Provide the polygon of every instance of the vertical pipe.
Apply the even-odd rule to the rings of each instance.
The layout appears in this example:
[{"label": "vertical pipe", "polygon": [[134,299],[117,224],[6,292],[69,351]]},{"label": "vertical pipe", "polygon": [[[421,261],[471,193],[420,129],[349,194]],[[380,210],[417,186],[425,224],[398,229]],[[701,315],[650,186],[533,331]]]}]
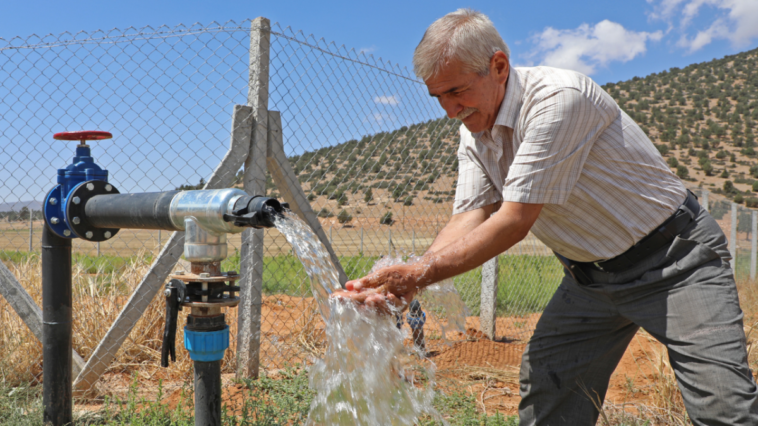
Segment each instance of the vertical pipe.
[{"label": "vertical pipe", "polygon": [[330,244],[334,244],[332,236],[332,226],[330,226],[329,231],[329,240]]},{"label": "vertical pipe", "polygon": [[703,187],[702,192],[702,202],[701,204],[703,208],[707,211],[709,211],[709,191]]},{"label": "vertical pipe", "polygon": [[29,247],[28,251],[31,253],[33,249],[33,212],[30,208],[29,213]]},{"label": "vertical pipe", "polygon": [[101,249],[100,242],[97,242],[96,245],[97,253],[97,257],[100,257],[101,253]]},{"label": "vertical pipe", "polygon": [[363,235],[363,229],[361,226],[360,231],[360,248],[359,253],[363,253],[363,248],[364,250],[363,243],[364,242]]},{"label": "vertical pipe", "polygon": [[195,403],[195,426],[221,426],[221,360],[212,362],[194,361],[194,381]]},{"label": "vertical pipe", "polygon": [[69,425],[72,421],[72,288],[71,240],[56,236],[45,223],[42,232],[41,261],[42,265],[42,284],[43,380],[44,425],[56,426]]},{"label": "vertical pipe", "polygon": [[160,250],[161,249],[162,239],[161,231],[159,228],[158,233],[158,250]]},{"label": "vertical pipe", "polygon": [[750,275],[750,279],[754,281],[756,274],[756,265],[758,253],[758,236],[756,235],[758,232],[758,211],[752,211],[751,236],[751,258]]},{"label": "vertical pipe", "polygon": [[730,264],[736,277],[736,241],[737,235],[736,231],[737,227],[737,203],[731,203],[731,218],[730,237],[728,243],[729,251],[732,257]]}]

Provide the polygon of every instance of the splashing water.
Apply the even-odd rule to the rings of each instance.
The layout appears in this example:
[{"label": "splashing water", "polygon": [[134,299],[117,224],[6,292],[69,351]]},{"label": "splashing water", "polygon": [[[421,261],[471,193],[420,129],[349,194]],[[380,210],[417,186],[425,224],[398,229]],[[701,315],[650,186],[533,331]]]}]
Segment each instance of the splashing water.
[{"label": "splashing water", "polygon": [[[275,227],[285,236],[310,277],[313,293],[326,323],[327,348],[323,359],[317,361],[310,369],[310,385],[316,392],[306,425],[413,425],[420,416],[426,414],[442,420],[432,405],[434,394],[434,363],[415,355],[402,345],[408,333],[397,328],[393,315],[384,315],[349,302],[328,296],[341,289],[337,273],[325,248],[307,225],[292,214],[286,213],[284,218],[275,220]],[[378,266],[389,266],[388,260]]]}]

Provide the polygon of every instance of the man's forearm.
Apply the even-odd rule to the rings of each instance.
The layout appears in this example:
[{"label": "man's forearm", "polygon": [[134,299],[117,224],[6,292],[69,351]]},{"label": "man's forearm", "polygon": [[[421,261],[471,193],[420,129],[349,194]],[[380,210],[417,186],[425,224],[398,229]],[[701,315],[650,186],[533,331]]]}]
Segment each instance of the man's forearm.
[{"label": "man's forearm", "polygon": [[424,274],[427,282],[437,282],[465,272],[481,265],[488,260],[505,251],[520,241],[526,236],[539,215],[542,205],[537,204],[503,203],[502,208],[488,220],[484,221],[473,229],[464,233],[458,238],[435,251],[429,254],[428,269]]},{"label": "man's forearm", "polygon": [[432,253],[437,252],[471,232],[484,222],[494,212],[495,204],[481,207],[480,209],[454,215],[446,225],[440,232],[432,244],[428,249],[426,253]]}]

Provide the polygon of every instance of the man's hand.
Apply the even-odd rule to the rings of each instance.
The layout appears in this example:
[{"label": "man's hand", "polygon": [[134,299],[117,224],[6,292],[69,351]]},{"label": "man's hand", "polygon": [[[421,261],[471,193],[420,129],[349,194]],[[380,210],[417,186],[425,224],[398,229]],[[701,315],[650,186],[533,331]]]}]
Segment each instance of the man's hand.
[{"label": "man's hand", "polygon": [[344,298],[358,302],[385,312],[389,311],[388,304],[404,310],[419,290],[432,283],[427,277],[429,263],[423,259],[413,264],[392,266],[378,270],[360,279],[346,282],[346,291],[334,293],[334,296]]}]

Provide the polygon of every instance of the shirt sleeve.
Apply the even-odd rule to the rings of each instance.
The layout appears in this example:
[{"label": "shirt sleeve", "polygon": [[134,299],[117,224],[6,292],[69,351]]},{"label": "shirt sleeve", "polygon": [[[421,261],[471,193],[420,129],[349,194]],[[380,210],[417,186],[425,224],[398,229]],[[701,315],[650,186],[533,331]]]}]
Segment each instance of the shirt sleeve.
[{"label": "shirt sleeve", "polygon": [[512,202],[542,204],[562,204],[566,202],[579,177],[590,150],[596,140],[619,112],[601,96],[592,97],[572,88],[561,88],[532,105],[526,113],[523,125],[523,137],[507,175],[503,189],[503,200]]},{"label": "shirt sleeve", "polygon": [[455,199],[453,206],[453,214],[458,214],[477,209],[500,201],[500,196],[499,192],[490,179],[488,175],[484,172],[484,167],[472,151],[474,144],[474,138],[468,130],[461,126],[460,132],[461,136],[460,146],[457,153],[459,163],[458,182],[457,180]]}]

